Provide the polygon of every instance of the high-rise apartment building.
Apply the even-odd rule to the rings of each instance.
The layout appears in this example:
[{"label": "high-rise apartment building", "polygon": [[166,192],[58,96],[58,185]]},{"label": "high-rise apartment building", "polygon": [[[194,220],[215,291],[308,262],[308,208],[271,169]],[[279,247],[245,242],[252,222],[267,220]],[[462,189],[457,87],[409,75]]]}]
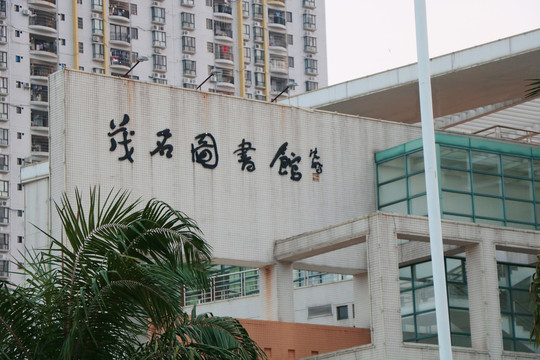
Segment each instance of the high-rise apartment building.
[{"label": "high-rise apartment building", "polygon": [[142,80],[194,89],[204,82],[201,90],[269,101],[283,92],[292,94],[313,90],[327,85],[324,6],[324,0],[152,0],[0,0],[0,279],[8,277],[9,253],[17,255],[24,245],[24,200],[18,171],[23,164],[47,159],[49,150],[48,121],[48,75],[63,67],[98,73],[122,76],[129,71],[129,76]]}]

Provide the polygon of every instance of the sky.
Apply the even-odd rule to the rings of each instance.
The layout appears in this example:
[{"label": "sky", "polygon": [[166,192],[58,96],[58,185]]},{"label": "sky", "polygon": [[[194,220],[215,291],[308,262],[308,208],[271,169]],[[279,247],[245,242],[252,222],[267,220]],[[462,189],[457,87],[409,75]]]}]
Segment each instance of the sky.
[{"label": "sky", "polygon": [[[328,62],[328,79],[330,85],[361,77],[417,62],[414,10],[414,0],[325,0]],[[426,0],[429,49],[430,57],[435,57],[540,28],[540,0]]]}]

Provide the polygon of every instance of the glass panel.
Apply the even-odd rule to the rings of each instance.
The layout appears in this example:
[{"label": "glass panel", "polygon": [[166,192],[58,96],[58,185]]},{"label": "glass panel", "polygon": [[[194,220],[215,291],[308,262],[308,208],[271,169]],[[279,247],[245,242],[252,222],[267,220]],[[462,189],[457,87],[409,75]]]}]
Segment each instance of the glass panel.
[{"label": "glass panel", "polygon": [[531,313],[534,309],[533,305],[533,300],[530,293],[528,291],[512,290],[512,298],[513,312],[518,313],[524,313],[526,314]]},{"label": "glass panel", "polygon": [[447,281],[456,282],[464,282],[465,278],[463,273],[462,260],[460,259],[451,258],[447,258],[446,261],[446,265]]},{"label": "glass panel", "polygon": [[399,269],[400,286],[400,290],[403,290],[412,288],[412,277],[411,270],[412,270],[411,266],[407,266]]},{"label": "glass panel", "polygon": [[531,178],[531,160],[529,159],[517,157],[509,156],[503,156],[503,171],[505,176],[513,176],[527,178]]},{"label": "glass panel", "polygon": [[503,219],[503,203],[502,199],[494,198],[479,196],[475,196],[474,200],[475,202],[475,215],[477,216],[499,218]]},{"label": "glass panel", "polygon": [[500,174],[500,155],[485,152],[473,151],[471,152],[472,160],[472,167],[473,171],[487,172],[491,173]]},{"label": "glass panel", "polygon": [[534,177],[536,180],[540,180],[540,160],[533,160],[534,173]]},{"label": "glass panel", "polygon": [[431,337],[420,339],[417,341],[418,343],[431,344],[437,345],[438,344],[438,340],[437,336],[431,336]]},{"label": "glass panel", "polygon": [[473,183],[474,193],[480,193],[489,195],[502,196],[501,177],[481,174],[473,173]]},{"label": "glass panel", "polygon": [[535,272],[535,268],[531,267],[517,266],[510,266],[510,274],[511,284],[512,288],[515,288],[528,290],[531,282],[531,278],[534,272]]},{"label": "glass panel", "polygon": [[411,176],[408,178],[409,190],[409,196],[413,196],[422,193],[426,193],[425,176],[424,172],[419,174]]},{"label": "glass panel", "polygon": [[532,329],[534,325],[534,321],[532,315],[530,316],[521,316],[517,315],[519,316],[515,316],[514,326],[515,336],[516,338],[520,338],[529,339]]},{"label": "glass panel", "polygon": [[415,290],[415,310],[416,312],[435,309],[434,289],[433,286],[429,286]]},{"label": "glass panel", "polygon": [[532,200],[532,182],[529,180],[520,180],[512,178],[506,178],[505,176],[504,181],[505,197],[517,198],[527,200]]},{"label": "glass panel", "polygon": [[441,169],[441,185],[443,189],[454,190],[466,192],[471,192],[470,179],[470,173],[468,172],[452,170],[445,169]]},{"label": "glass panel", "polygon": [[414,313],[413,293],[411,289],[411,291],[403,292],[400,294],[401,306],[401,313],[402,315]]},{"label": "glass panel", "polygon": [[450,212],[467,215],[472,215],[472,203],[471,196],[466,194],[451,193],[443,191],[442,194],[442,208],[444,212]]},{"label": "glass panel", "polygon": [[476,218],[476,221],[474,222],[480,223],[492,225],[499,226],[505,226],[505,223],[502,221],[491,220],[489,219]]},{"label": "glass panel", "polygon": [[407,155],[408,169],[408,173],[413,173],[419,171],[423,171],[424,169],[423,155],[423,151],[417,151],[417,152]]},{"label": "glass panel", "polygon": [[512,323],[512,319],[511,315],[507,314],[501,314],[501,323],[503,335],[503,337],[513,337]]},{"label": "glass panel", "polygon": [[504,289],[500,288],[499,291],[500,307],[502,312],[509,312],[511,311],[510,304],[510,292],[508,289]]},{"label": "glass panel", "polygon": [[417,287],[424,285],[432,284],[433,281],[431,261],[430,261],[414,265],[414,286]]},{"label": "glass panel", "polygon": [[509,339],[503,339],[503,346],[504,350],[509,351],[513,351],[514,349],[514,344],[513,340]]},{"label": "glass panel", "polygon": [[468,310],[456,309],[449,309],[450,317],[450,324],[451,332],[457,332],[470,333],[470,329],[469,312]]},{"label": "glass panel", "polygon": [[535,200],[540,202],[540,181],[536,181],[538,182],[535,182]]},{"label": "glass panel", "polygon": [[380,208],[381,211],[397,213],[404,214],[408,214],[407,201],[403,201],[395,204]]},{"label": "glass panel", "polygon": [[[534,343],[533,343],[528,340],[516,340],[515,345],[516,346],[515,351],[526,352],[540,353],[540,348],[535,348]],[[529,338],[527,335],[527,339]]]},{"label": "glass panel", "polygon": [[525,229],[535,230],[536,228],[536,226],[531,224],[523,224],[519,223],[507,222],[507,225],[505,226],[511,227]]},{"label": "glass panel", "polygon": [[410,200],[410,214],[415,215],[427,216],[427,201],[426,196],[422,196]]},{"label": "glass panel", "polygon": [[448,167],[464,169],[469,169],[469,150],[451,148],[442,146],[440,148],[440,163],[441,167]]},{"label": "glass panel", "polygon": [[451,338],[451,342],[452,346],[470,347],[472,346],[471,342],[471,338],[470,336],[462,335],[452,335]]},{"label": "glass panel", "polygon": [[509,274],[507,265],[502,264],[498,264],[497,267],[498,271],[499,287],[509,287]]},{"label": "glass panel", "polygon": [[469,308],[468,297],[468,289],[466,284],[455,284],[447,283],[448,300],[449,306],[458,307],[462,307]]},{"label": "glass panel", "polygon": [[405,157],[401,157],[382,163],[378,164],[377,168],[378,170],[378,182],[380,183],[384,182],[400,177],[405,176]]},{"label": "glass panel", "polygon": [[379,204],[385,204],[396,201],[401,199],[405,199],[407,197],[406,190],[406,179],[402,179],[380,186],[379,189]]},{"label": "glass panel", "polygon": [[418,337],[422,337],[437,334],[437,332],[435,312],[431,312],[417,315],[417,333]]},{"label": "glass panel", "polygon": [[414,339],[415,337],[414,320],[414,316],[408,316],[410,317],[406,317],[402,318],[402,324],[403,340],[406,341],[410,339]]},{"label": "glass panel", "polygon": [[510,200],[505,200],[506,210],[506,219],[511,220],[525,222],[534,222],[534,207],[532,203],[523,202]]},{"label": "glass panel", "polygon": [[443,214],[443,218],[449,220],[461,221],[466,222],[473,222],[473,221],[472,217],[468,217],[462,216],[453,215]]}]

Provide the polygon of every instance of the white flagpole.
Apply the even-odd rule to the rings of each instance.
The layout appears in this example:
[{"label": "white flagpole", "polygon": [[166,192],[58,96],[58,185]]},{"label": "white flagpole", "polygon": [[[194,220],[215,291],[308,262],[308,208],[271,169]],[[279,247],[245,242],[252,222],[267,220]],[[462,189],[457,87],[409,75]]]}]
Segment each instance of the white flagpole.
[{"label": "white flagpole", "polygon": [[431,84],[429,61],[426,12],[425,0],[415,0],[415,14],[417,46],[419,90],[424,161],[426,185],[430,242],[434,288],[436,316],[439,350],[440,360],[452,360],[451,340],[446,285],[444,258],[441,223],[435,140]]}]

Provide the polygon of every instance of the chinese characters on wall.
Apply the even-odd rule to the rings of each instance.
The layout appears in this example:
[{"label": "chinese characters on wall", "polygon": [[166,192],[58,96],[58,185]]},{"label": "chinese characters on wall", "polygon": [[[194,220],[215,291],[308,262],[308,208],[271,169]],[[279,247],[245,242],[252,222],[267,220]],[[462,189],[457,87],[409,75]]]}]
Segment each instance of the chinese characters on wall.
[{"label": "chinese characters on wall", "polygon": [[[111,131],[108,134],[111,145],[109,149],[112,152],[119,151],[122,155],[117,159],[121,161],[127,160],[132,163],[134,162],[132,155],[135,151],[132,138],[136,133],[128,129],[130,118],[128,114],[124,114],[121,122],[117,126],[114,119],[110,121],[109,126]],[[218,147],[215,137],[210,133],[203,133],[195,136],[194,141],[191,145],[191,158],[193,163],[199,164],[203,167],[209,169],[213,169],[217,167],[219,163]],[[289,142],[284,142],[277,150],[273,158],[269,164],[270,168],[276,167],[279,175],[287,176],[294,181],[300,181],[302,177],[299,167],[302,157],[289,149]],[[242,171],[253,172],[256,168],[256,164],[252,156],[256,150],[252,143],[243,138],[237,148],[232,153],[237,156]],[[157,139],[155,148],[150,153],[150,157],[158,154],[169,159],[173,157],[173,145],[166,142],[173,136],[170,129],[163,129],[156,133]],[[323,165],[320,160],[317,147],[310,149],[309,156],[311,159],[310,167],[318,174],[322,173]],[[121,145],[121,149],[117,148]]]}]

